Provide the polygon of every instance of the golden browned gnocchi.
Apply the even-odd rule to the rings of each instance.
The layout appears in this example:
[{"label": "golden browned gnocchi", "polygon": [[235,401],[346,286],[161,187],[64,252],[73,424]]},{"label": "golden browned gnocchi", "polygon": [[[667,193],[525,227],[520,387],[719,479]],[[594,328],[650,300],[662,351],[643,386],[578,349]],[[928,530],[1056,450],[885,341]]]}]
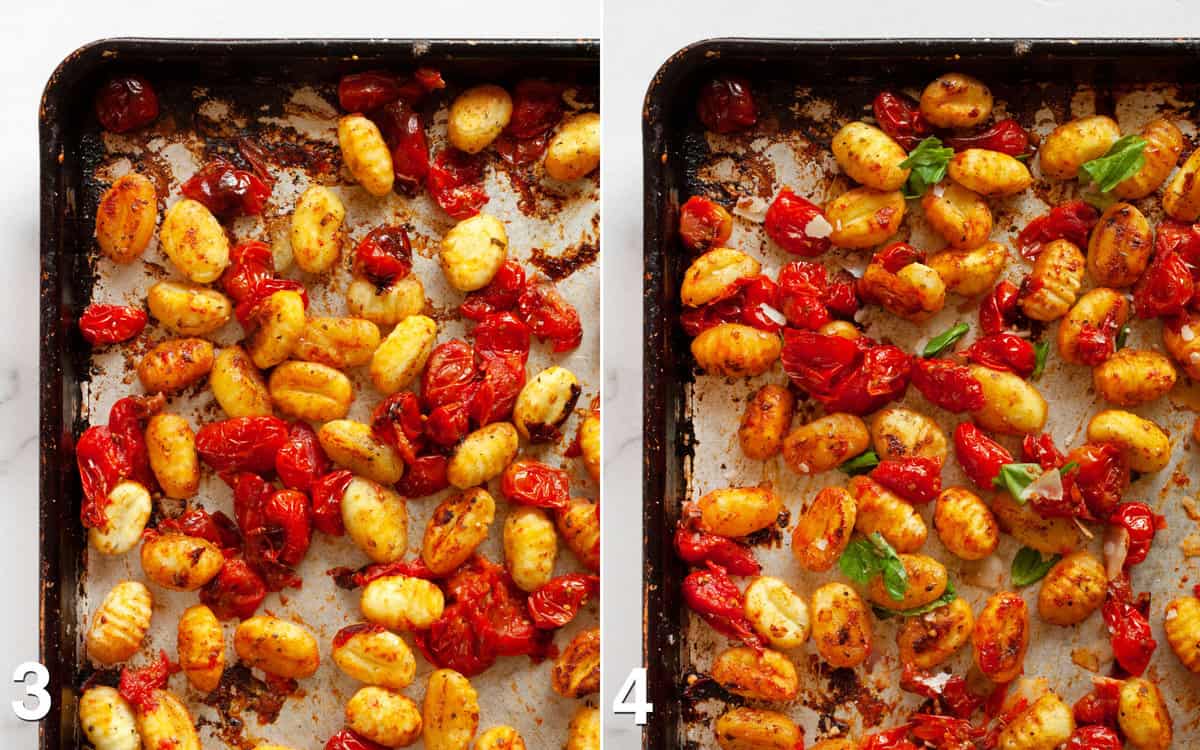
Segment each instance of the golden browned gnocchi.
[{"label": "golden browned gnocchi", "polygon": [[285,415],[311,421],[328,421],[345,417],[354,398],[354,388],[348,377],[338,370],[315,362],[299,361],[286,361],[274,368],[268,382],[268,388],[275,406]]},{"label": "golden browned gnocchi", "polygon": [[102,196],[96,210],[95,236],[101,252],[112,261],[121,264],[130,263],[142,254],[152,237],[157,218],[157,200],[155,187],[147,177],[135,172],[130,172],[118,178]]},{"label": "golden browned gnocchi", "polygon": [[343,629],[333,638],[332,658],[341,671],[352,678],[365,684],[394,689],[403,689],[413,682],[415,675],[415,659],[410,648],[401,637],[378,626],[353,625]]},{"label": "golden browned gnocchi", "polygon": [[559,427],[567,420],[575,406],[581,390],[578,380],[570,370],[557,366],[551,366],[527,381],[519,393],[514,406],[512,421],[520,435],[531,442],[553,442],[560,436]]},{"label": "golden browned gnocchi", "polygon": [[1170,180],[1163,193],[1162,200],[1163,209],[1171,218],[1181,221],[1192,222],[1200,218],[1200,166],[1200,149],[1193,152]]},{"label": "golden browned gnocchi", "polygon": [[718,746],[723,750],[793,750],[802,745],[803,735],[799,727],[786,715],[775,711],[745,707],[736,707],[719,716],[714,725],[714,732]]},{"label": "golden browned gnocchi", "polygon": [[290,238],[293,255],[297,266],[306,273],[321,274],[332,269],[340,254],[342,241],[341,227],[346,214],[344,205],[333,191],[321,185],[311,185],[299,198],[292,214]]},{"label": "golden browned gnocchi", "polygon": [[154,689],[147,701],[135,708],[138,729],[144,748],[171,748],[171,750],[202,750],[194,720],[184,703],[172,691],[161,689]]},{"label": "golden browned gnocchi", "polygon": [[1081,546],[1082,536],[1078,526],[1071,519],[1059,517],[1044,518],[1029,505],[1018,503],[1007,491],[994,494],[990,508],[1001,528],[1023,544],[1045,554],[1068,554]]},{"label": "golden browned gnocchi", "polygon": [[214,359],[209,384],[217,402],[229,418],[273,415],[273,402],[265,380],[244,349],[236,345],[221,349]]},{"label": "golden browned gnocchi", "polygon": [[172,281],[161,281],[154,284],[147,293],[147,304],[151,314],[169,331],[180,336],[202,336],[222,328],[231,318],[234,309],[229,299],[218,291],[201,285]]},{"label": "golden browned gnocchi", "polygon": [[484,488],[476,487],[443,500],[430,518],[424,534],[421,556],[427,567],[436,574],[449,573],[466,561],[480,544],[487,539],[490,527],[495,515],[495,501]]},{"label": "golden browned gnocchi", "polygon": [[1193,312],[1184,312],[1178,321],[1164,323],[1162,327],[1162,335],[1164,347],[1173,360],[1182,367],[1186,375],[1194,380],[1200,379],[1200,314]]},{"label": "golden browned gnocchi", "polygon": [[947,661],[970,641],[974,626],[974,617],[969,603],[960,597],[943,606],[917,616],[906,619],[897,636],[900,658],[903,663],[911,663],[921,669],[930,670]]},{"label": "golden browned gnocchi", "polygon": [[573,497],[566,509],[560,510],[556,513],[556,526],[566,545],[583,565],[590,570],[598,572],[600,568],[600,524],[598,506],[592,499]]},{"label": "golden browned gnocchi", "polygon": [[371,741],[390,748],[406,747],[413,744],[421,737],[423,721],[421,713],[415,702],[395,690],[374,686],[368,686],[359,689],[347,703],[345,711],[346,725],[354,732]]},{"label": "golden browned gnocchi", "polygon": [[880,191],[866,187],[851,189],[834,199],[825,206],[826,218],[833,228],[830,239],[835,246],[854,249],[869,248],[883,243],[898,232],[905,214],[906,204],[900,190]]},{"label": "golden browned gnocchi", "polygon": [[1057,344],[1059,352],[1063,359],[1073,364],[1089,364],[1079,352],[1079,341],[1085,325],[1102,330],[1110,321],[1118,328],[1128,320],[1131,306],[1125,296],[1113,289],[1100,287],[1091,290],[1080,297],[1061,322],[1057,334]]},{"label": "golden browned gnocchi", "polygon": [[812,638],[818,654],[827,663],[836,668],[859,666],[870,656],[872,635],[870,620],[866,607],[857,593],[847,585],[832,581],[817,588],[812,594]]},{"label": "golden browned gnocchi", "polygon": [[133,481],[121,481],[107,495],[108,503],[104,510],[106,524],[102,527],[93,527],[88,530],[89,544],[103,554],[110,555],[121,555],[133,549],[142,539],[142,535],[153,509],[152,499],[147,489],[142,485]]},{"label": "golden browned gnocchi", "polygon": [[386,563],[400,559],[407,551],[407,507],[404,498],[389,487],[361,477],[354,477],[346,486],[341,499],[341,517],[348,536],[373,562]]},{"label": "golden browned gnocchi", "polygon": [[870,427],[871,444],[881,461],[918,457],[933,459],[940,464],[944,463],[947,453],[947,440],[945,434],[934,420],[913,410],[904,407],[892,406],[878,411],[872,419]]},{"label": "golden browned gnocchi", "polygon": [[292,355],[298,359],[318,363],[342,370],[369,364],[381,338],[378,326],[369,320],[352,317],[335,318],[329,317],[319,317],[308,320]]},{"label": "golden browned gnocchi", "polygon": [[1019,303],[1024,313],[1033,320],[1049,322],[1065,316],[1075,303],[1082,285],[1086,260],[1078,247],[1064,239],[1058,239],[1045,244],[1034,262],[1026,293],[1021,296]]},{"label": "golden browned gnocchi", "polygon": [[142,545],[140,557],[143,571],[150,580],[165,588],[177,591],[193,591],[205,585],[217,575],[224,563],[224,557],[219,548],[205,539],[174,533],[152,535]]},{"label": "golden browned gnocchi", "polygon": [[1004,750],[1055,750],[1068,740],[1075,731],[1075,722],[1071,708],[1053,692],[1047,692],[1022,711],[1001,730],[999,737],[999,749]]},{"label": "golden browned gnocchi", "polygon": [[966,188],[984,197],[999,197],[1013,195],[1027,189],[1032,183],[1032,177],[1025,165],[1014,157],[999,152],[975,148],[970,148],[957,153],[949,162],[948,173],[951,179]]},{"label": "golden browned gnocchi", "polygon": [[409,316],[418,314],[426,307],[426,301],[423,284],[417,276],[411,275],[395,281],[390,285],[381,289],[372,282],[364,278],[356,278],[348,285],[346,296],[347,310],[351,315],[381,326],[395,325]]},{"label": "golden browned gnocchi", "polygon": [[960,73],[948,73],[942,75],[926,86],[921,95],[919,104],[921,115],[934,126],[946,128],[970,128],[987,120],[991,113],[993,105],[993,97],[987,86],[974,77]]},{"label": "golden browned gnocchi", "polygon": [[478,727],[480,710],[476,691],[465,676],[451,669],[438,669],[430,675],[424,699],[422,715],[424,746],[430,750],[467,750]]},{"label": "golden browned gnocchi", "polygon": [[599,114],[588,112],[576,115],[565,120],[548,145],[544,161],[546,172],[553,179],[565,181],[579,179],[596,170],[600,162],[601,136],[601,122]]},{"label": "golden browned gnocchi", "polygon": [[474,750],[526,750],[526,744],[517,730],[509,726],[501,725],[489,729],[480,734],[474,745]]},{"label": "golden browned gnocchi", "polygon": [[436,584],[423,579],[401,575],[379,577],[365,586],[360,597],[360,608],[365,618],[370,622],[384,627],[392,631],[414,631],[427,629],[442,616],[444,609],[444,594]]},{"label": "golden browned gnocchi", "polygon": [[807,603],[782,580],[771,576],[758,576],[746,588],[744,610],[747,618],[759,634],[766,639],[771,647],[780,650],[798,648],[808,639],[810,623]]},{"label": "golden browned gnocchi", "polygon": [[1016,374],[979,365],[969,365],[970,373],[982,386],[984,406],[972,412],[972,416],[981,427],[1004,434],[1036,434],[1041,432],[1047,420],[1048,405],[1036,387]]},{"label": "golden browned gnocchi", "polygon": [[392,485],[403,475],[404,465],[393,447],[375,438],[368,424],[346,419],[340,419],[325,423],[318,431],[318,438],[321,446],[332,461],[356,474],[384,485]]},{"label": "golden browned gnocchi", "polygon": [[448,139],[454,147],[467,153],[478,153],[491,144],[508,124],[512,114],[513,104],[511,97],[502,87],[491,84],[473,86],[459,94],[451,104],[447,126]]},{"label": "golden browned gnocchi", "polygon": [[866,425],[860,417],[845,413],[833,413],[796,428],[784,438],[782,446],[783,457],[788,467],[799,474],[815,474],[830,470],[865,451],[870,444],[870,434]]},{"label": "golden browned gnocchi", "polygon": [[995,551],[999,542],[999,529],[997,521],[989,507],[976,495],[966,487],[950,487],[941,492],[936,501],[933,521],[935,530],[942,544],[954,555],[965,560],[979,560],[987,557]]},{"label": "golden browned gnocchi", "polygon": [[1141,677],[1134,677],[1126,680],[1120,687],[1118,706],[1118,723],[1129,745],[1136,750],[1166,750],[1171,746],[1173,738],[1173,724],[1166,705],[1157,685]]},{"label": "golden browned gnocchi", "polygon": [[747,403],[738,432],[739,443],[743,452],[748,457],[757,460],[768,460],[779,452],[786,432],[791,423],[796,399],[786,387],[775,385],[765,385],[757,391]]},{"label": "golden browned gnocchi", "polygon": [[1098,394],[1108,402],[1118,406],[1129,407],[1154,401],[1163,396],[1174,387],[1176,380],[1175,368],[1166,356],[1156,351],[1146,350],[1121,349],[1093,370],[1093,383]]},{"label": "golden browned gnocchi", "polygon": [[878,531],[898,552],[914,552],[923,545],[928,535],[928,529],[922,517],[912,506],[884,487],[867,476],[855,476],[846,487],[856,504],[855,529],[868,536]]},{"label": "golden browned gnocchi", "polygon": [[1147,267],[1153,247],[1153,238],[1149,223],[1144,215],[1130,203],[1116,203],[1105,210],[1090,235],[1087,256],[1087,268],[1094,282],[1099,286],[1117,288],[1126,287],[1135,283]]},{"label": "golden browned gnocchi", "polygon": [[498,218],[487,214],[480,213],[458,223],[444,237],[441,243],[440,264],[446,279],[453,288],[463,292],[474,291],[488,285],[508,257],[508,240],[504,225]]},{"label": "golden browned gnocchi", "polygon": [[890,271],[881,263],[871,262],[858,283],[858,292],[866,300],[876,302],[889,312],[912,322],[921,322],[933,316],[943,308],[945,303],[946,285],[937,271],[924,263],[916,262],[907,265],[895,272]]},{"label": "golden browned gnocchi", "polygon": [[204,284],[216,281],[229,263],[229,241],[224,229],[213,214],[203,204],[185,197],[173,205],[166,212],[159,232],[160,244],[166,255],[188,281]]},{"label": "golden browned gnocchi", "polygon": [[1080,167],[1086,162],[1104,156],[1120,136],[1119,125],[1110,117],[1099,115],[1092,115],[1071,120],[1056,127],[1042,142],[1038,151],[1042,174],[1053,180],[1076,180]]},{"label": "golden browned gnocchi", "polygon": [[600,750],[600,713],[598,709],[584,705],[577,708],[568,725],[568,738],[565,750]]},{"label": "golden browned gnocchi", "polygon": [[991,289],[999,278],[1009,259],[1007,248],[1002,244],[995,242],[985,242],[973,248],[947,250],[931,256],[928,261],[928,266],[935,270],[942,280],[946,291],[962,296],[971,297],[983,294]]},{"label": "golden browned gnocchi", "polygon": [[386,195],[393,189],[394,173],[391,153],[377,125],[369,119],[359,114],[350,114],[339,119],[337,129],[339,145],[344,163],[356,181],[369,193],[377,197]]},{"label": "golden browned gnocchi", "polygon": [[176,393],[202,380],[212,369],[214,362],[214,348],[211,342],[197,338],[179,338],[163,341],[144,355],[137,367],[138,377],[147,392]]},{"label": "golden browned gnocchi", "polygon": [[908,157],[903,148],[882,130],[863,122],[852,122],[845,125],[834,135],[831,146],[833,155],[842,171],[858,183],[877,190],[888,191],[897,190],[903,186],[908,178],[910,170],[899,165]]},{"label": "golden browned gnocchi", "polygon": [[1183,136],[1178,127],[1169,120],[1160,118],[1147,123],[1139,133],[1146,142],[1143,154],[1145,161],[1142,167],[1136,173],[1119,183],[1112,191],[1117,197],[1127,200],[1135,200],[1148,196],[1164,183],[1176,165],[1183,149]]},{"label": "golden browned gnocchi", "polygon": [[599,691],[601,635],[598,626],[580,631],[574,636],[555,661],[551,676],[551,685],[555,692],[565,697],[579,698]]},{"label": "golden browned gnocchi", "polygon": [[1087,427],[1087,442],[1096,443],[1106,442],[1116,444],[1132,470],[1143,473],[1157,472],[1165,468],[1170,460],[1171,445],[1168,435],[1154,422],[1122,410],[1104,410],[1093,416]]},{"label": "golden browned gnocchi", "polygon": [[854,340],[860,337],[860,333],[853,323],[841,320],[834,320],[823,325],[817,332],[823,335],[836,336],[849,340]]},{"label": "golden browned gnocchi", "polygon": [[717,655],[712,666],[711,675],[714,680],[731,693],[755,700],[771,702],[785,702],[793,700],[799,692],[799,681],[795,666],[787,656],[771,649],[763,649],[759,652],[747,647],[732,647]]},{"label": "golden browned gnocchi", "polygon": [[291,290],[274,292],[262,303],[257,314],[258,326],[246,341],[246,349],[254,365],[261,369],[272,367],[288,359],[305,329],[306,317],[303,299],[299,293]]},{"label": "golden browned gnocchi", "polygon": [[514,506],[504,521],[503,541],[505,564],[514,583],[524,591],[531,592],[547,583],[553,575],[557,552],[557,536],[554,523],[542,509],[528,506]]},{"label": "golden browned gnocchi", "polygon": [[178,623],[177,644],[179,664],[189,683],[198,690],[207,694],[216,689],[224,672],[226,661],[224,633],[220,622],[208,606],[199,603],[185,610]]},{"label": "golden browned gnocchi", "polygon": [[989,597],[977,618],[972,635],[975,663],[984,674],[994,682],[1009,683],[1021,674],[1029,639],[1029,623],[1028,610],[1024,601],[1018,594],[1003,591]]},{"label": "golden browned gnocchi", "polygon": [[1200,674],[1200,600],[1193,596],[1186,596],[1175,599],[1168,604],[1165,610],[1163,626],[1168,644],[1183,665],[1192,672]]},{"label": "golden browned gnocchi", "polygon": [[735,537],[746,536],[774,524],[784,508],[779,497],[770,487],[731,487],[711,491],[700,498],[697,504],[699,511],[699,525],[704,531],[722,536]]},{"label": "golden browned gnocchi", "polygon": [[464,489],[482,484],[502,473],[515,457],[519,446],[519,437],[516,429],[510,422],[495,422],[469,433],[456,449],[447,466],[447,478],[451,485],[460,489]]},{"label": "golden browned gnocchi", "polygon": [[152,606],[152,595],[145,585],[135,581],[121,581],[110,590],[94,613],[86,636],[85,643],[88,657],[99,664],[108,665],[124,661],[134,655],[139,649],[151,622]]},{"label": "golden browned gnocchi", "polygon": [[881,576],[872,579],[867,588],[867,596],[873,604],[886,609],[905,610],[921,607],[940,598],[945,592],[949,578],[945,566],[935,559],[926,555],[916,554],[901,554],[900,558],[907,575],[907,588],[900,599],[894,599],[887,590]]},{"label": "golden browned gnocchi", "polygon": [[437,323],[425,315],[413,315],[402,320],[375,350],[370,363],[370,376],[377,390],[386,395],[390,395],[410,385],[422,372],[436,342]]},{"label": "golden browned gnocchi", "polygon": [[761,264],[750,256],[736,249],[719,247],[708,251],[696,258],[685,271],[680,291],[680,299],[683,304],[690,307],[696,307],[725,298],[733,292],[735,283],[740,279],[753,277],[761,272]]},{"label": "golden browned gnocchi", "polygon": [[234,642],[235,651],[241,660],[249,666],[280,677],[298,679],[309,677],[316,672],[320,661],[317,640],[304,626],[268,615],[257,615],[241,622],[235,631]]},{"label": "golden browned gnocchi", "polygon": [[801,566],[810,571],[822,572],[830,569],[848,545],[855,526],[857,506],[853,497],[842,487],[826,487],[819,492],[810,505],[804,509],[792,534],[792,551]]},{"label": "golden browned gnocchi", "polygon": [[782,343],[778,335],[738,323],[722,323],[702,332],[692,340],[691,351],[699,368],[708,374],[734,377],[743,377],[759,375],[765,372],[779,359]]},{"label": "golden browned gnocchi", "polygon": [[596,397],[580,424],[578,432],[578,440],[581,459],[588,474],[594,481],[599,481],[601,466],[601,421],[598,397]]},{"label": "golden browned gnocchi", "polygon": [[1043,620],[1055,625],[1066,626],[1078,624],[1091,615],[1103,602],[1108,581],[1104,566],[1088,551],[1077,551],[1065,557],[1052,567],[1042,582],[1038,598],[1038,612]]},{"label": "golden browned gnocchi", "polygon": [[142,747],[134,710],[115,688],[104,686],[94,686],[85,690],[79,701],[78,708],[80,724],[88,741],[95,750],[138,750]]},{"label": "golden browned gnocchi", "polygon": [[943,181],[926,192],[920,201],[926,219],[934,230],[945,239],[951,248],[966,250],[983,245],[991,234],[993,219],[989,206],[983,198],[953,181]]}]

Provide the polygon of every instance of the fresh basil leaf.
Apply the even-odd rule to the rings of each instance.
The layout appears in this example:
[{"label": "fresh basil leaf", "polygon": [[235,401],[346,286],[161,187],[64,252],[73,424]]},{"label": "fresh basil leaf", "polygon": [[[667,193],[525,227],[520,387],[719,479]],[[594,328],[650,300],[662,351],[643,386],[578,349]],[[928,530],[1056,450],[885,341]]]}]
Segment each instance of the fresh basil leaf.
[{"label": "fresh basil leaf", "polygon": [[1131,329],[1129,325],[1123,325],[1119,330],[1115,338],[1115,350],[1119,350],[1125,347],[1127,339]]},{"label": "fresh basil leaf", "polygon": [[1145,164],[1144,150],[1147,144],[1146,140],[1133,134],[1120,137],[1102,157],[1086,162],[1080,167],[1078,175],[1081,183],[1094,182],[1100,193],[1109,193],[1121,182],[1137,173]]},{"label": "fresh basil leaf", "polygon": [[1061,558],[1057,553],[1048,559],[1043,559],[1041,553],[1029,547],[1022,547],[1013,559],[1011,566],[1011,577],[1015,586],[1023,587],[1041,580]]},{"label": "fresh basil leaf", "polygon": [[879,458],[875,451],[868,450],[863,453],[845,462],[839,466],[839,470],[851,476],[868,473],[879,464]]},{"label": "fresh basil leaf", "polygon": [[854,582],[865,586],[878,574],[880,569],[874,547],[868,540],[860,538],[850,542],[839,558],[838,565],[841,572]]},{"label": "fresh basil leaf", "polygon": [[1061,475],[1065,476],[1070,473],[1079,469],[1080,465],[1076,461],[1072,461],[1067,463],[1059,469]]},{"label": "fresh basil leaf", "polygon": [[907,572],[902,561],[896,551],[879,532],[874,532],[868,538],[874,548],[883,577],[884,587],[890,597],[894,600],[899,600],[903,598],[908,588]]},{"label": "fresh basil leaf", "polygon": [[964,322],[960,322],[948,330],[932,338],[926,345],[923,351],[922,356],[926,358],[936,357],[951,347],[969,331],[969,325]]},{"label": "fresh basil leaf", "polygon": [[948,580],[945,592],[938,599],[918,607],[902,610],[888,609],[875,605],[871,606],[875,614],[880,619],[888,619],[892,617],[912,617],[919,616],[949,604],[957,598],[957,593],[952,581]]},{"label": "fresh basil leaf", "polygon": [[903,190],[904,198],[920,198],[930,187],[945,178],[949,161],[954,155],[954,149],[942,146],[941,140],[932,136],[921,141],[900,165],[900,167],[911,171]]},{"label": "fresh basil leaf", "polygon": [[1042,473],[1040,465],[1033,463],[1010,463],[1002,466],[999,473],[994,481],[994,487],[1007,490],[1018,504],[1024,505],[1028,500],[1022,497],[1024,490],[1038,478]]},{"label": "fresh basil leaf", "polygon": [[1035,356],[1035,367],[1031,375],[1031,380],[1038,380],[1044,372],[1050,346],[1048,341],[1043,340],[1034,344]]}]

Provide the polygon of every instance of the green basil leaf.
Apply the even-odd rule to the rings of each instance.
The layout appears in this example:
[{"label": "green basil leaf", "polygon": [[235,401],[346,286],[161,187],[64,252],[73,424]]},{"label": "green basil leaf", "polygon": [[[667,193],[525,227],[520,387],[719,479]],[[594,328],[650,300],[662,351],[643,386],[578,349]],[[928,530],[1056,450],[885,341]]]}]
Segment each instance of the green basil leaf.
[{"label": "green basil leaf", "polygon": [[926,345],[923,351],[922,356],[926,358],[936,357],[951,347],[969,331],[969,325],[964,322],[960,322],[948,330],[932,338]]},{"label": "green basil leaf", "polygon": [[848,545],[839,558],[838,565],[841,572],[854,582],[863,585],[868,584],[878,573],[880,568],[874,547],[868,540],[859,538],[853,541]]},{"label": "green basil leaf", "polygon": [[938,599],[918,607],[902,610],[888,609],[873,604],[872,608],[879,619],[888,619],[892,617],[912,617],[919,616],[949,604],[957,598],[957,593],[952,581],[948,580],[945,592]]},{"label": "green basil leaf", "polygon": [[1067,463],[1059,469],[1060,473],[1065,477],[1065,476],[1073,471],[1077,470],[1081,467],[1076,461],[1072,461]]},{"label": "green basil leaf", "polygon": [[903,598],[908,588],[907,572],[899,556],[894,549],[879,532],[874,532],[868,538],[874,548],[883,577],[884,587],[890,597],[894,600],[899,600]]},{"label": "green basil leaf", "polygon": [[1115,350],[1119,350],[1125,347],[1128,336],[1130,332],[1130,325],[1123,325],[1119,330],[1115,338]]},{"label": "green basil leaf", "polygon": [[1044,372],[1050,346],[1048,341],[1043,340],[1034,344],[1035,356],[1035,367],[1030,379],[1035,380],[1039,379]]},{"label": "green basil leaf", "polygon": [[920,198],[930,187],[945,178],[949,161],[954,155],[954,149],[942,146],[941,140],[932,136],[921,141],[900,165],[901,168],[910,169],[910,175],[903,189],[904,198]]},{"label": "green basil leaf", "polygon": [[1130,134],[1119,138],[1102,157],[1086,162],[1080,167],[1078,175],[1081,183],[1094,182],[1100,193],[1109,193],[1121,182],[1137,173],[1145,164],[1144,150],[1148,142],[1139,136]]},{"label": "green basil leaf", "polygon": [[879,460],[878,456],[874,450],[868,450],[863,453],[845,462],[839,466],[839,470],[851,476],[868,473],[879,464]]},{"label": "green basil leaf", "polygon": [[1041,475],[1041,467],[1034,463],[1010,463],[1002,466],[998,475],[994,481],[994,487],[1007,490],[1018,504],[1024,505],[1027,501],[1022,495],[1023,491]]},{"label": "green basil leaf", "polygon": [[1048,559],[1043,559],[1041,553],[1029,547],[1022,547],[1013,559],[1011,566],[1011,577],[1015,586],[1023,587],[1041,580],[1061,558],[1057,553]]}]

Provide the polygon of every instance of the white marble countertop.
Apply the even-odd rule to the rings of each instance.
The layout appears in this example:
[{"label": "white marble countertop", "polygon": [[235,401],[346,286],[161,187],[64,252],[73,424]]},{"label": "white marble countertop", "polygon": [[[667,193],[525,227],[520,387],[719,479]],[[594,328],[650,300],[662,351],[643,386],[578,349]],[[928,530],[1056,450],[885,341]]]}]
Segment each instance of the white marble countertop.
[{"label": "white marble countertop", "polygon": [[0,749],[25,750],[36,747],[36,726],[16,719],[8,703],[22,695],[20,686],[9,683],[17,664],[38,658],[38,515],[38,319],[39,235],[37,109],[43,87],[57,64],[73,50],[96,39],[117,36],[166,37],[379,37],[382,31],[395,38],[598,37],[600,30],[599,4],[565,4],[551,0],[522,0],[518,3],[486,3],[468,0],[439,0],[429,3],[362,2],[340,7],[301,0],[282,5],[228,0],[212,0],[188,9],[145,0],[123,1],[119,10],[110,4],[44,0],[36,3],[17,3],[0,10],[0,26],[5,44],[2,66],[6,97],[0,142],[6,172],[0,190],[5,209],[0,215],[4,262],[0,267],[0,317],[9,335],[0,336],[0,419],[7,426],[0,431],[0,481],[6,488],[0,512],[0,598],[6,612],[0,623]]}]

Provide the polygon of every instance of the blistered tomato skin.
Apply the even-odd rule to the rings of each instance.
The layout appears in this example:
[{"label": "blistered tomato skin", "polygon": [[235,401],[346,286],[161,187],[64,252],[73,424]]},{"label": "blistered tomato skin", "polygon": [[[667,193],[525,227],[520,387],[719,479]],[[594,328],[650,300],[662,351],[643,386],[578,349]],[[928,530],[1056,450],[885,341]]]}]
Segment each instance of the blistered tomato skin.
[{"label": "blistered tomato skin", "polygon": [[821,255],[831,247],[830,236],[833,228],[820,207],[785,187],[779,193],[770,204],[764,219],[764,228],[769,238],[789,253],[806,257],[815,257]]},{"label": "blistered tomato skin", "polygon": [[159,111],[159,102],[153,87],[147,79],[139,75],[129,75],[110,79],[98,91],[94,104],[97,117],[104,128],[115,133],[125,133],[148,125],[157,118]]},{"label": "blistered tomato skin", "polygon": [[730,75],[724,75],[712,79],[701,87],[696,107],[699,119],[707,129],[720,134],[727,134],[753,127],[757,120],[757,111],[748,81],[741,77]]},{"label": "blistered tomato skin", "polygon": [[679,231],[680,239],[689,250],[703,252],[722,246],[729,239],[732,229],[732,217],[724,207],[707,198],[700,196],[692,196],[680,207]]}]

